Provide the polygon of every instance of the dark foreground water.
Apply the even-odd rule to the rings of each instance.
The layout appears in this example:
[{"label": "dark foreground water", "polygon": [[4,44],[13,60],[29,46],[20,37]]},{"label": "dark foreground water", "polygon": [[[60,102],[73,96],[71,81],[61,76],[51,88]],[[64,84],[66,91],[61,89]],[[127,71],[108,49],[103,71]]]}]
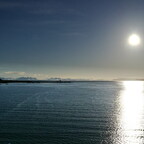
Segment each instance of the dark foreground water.
[{"label": "dark foreground water", "polygon": [[126,82],[108,82],[78,83],[56,84],[16,84],[0,85],[0,144],[144,144],[144,93],[143,95],[144,84],[142,81],[128,81]]}]

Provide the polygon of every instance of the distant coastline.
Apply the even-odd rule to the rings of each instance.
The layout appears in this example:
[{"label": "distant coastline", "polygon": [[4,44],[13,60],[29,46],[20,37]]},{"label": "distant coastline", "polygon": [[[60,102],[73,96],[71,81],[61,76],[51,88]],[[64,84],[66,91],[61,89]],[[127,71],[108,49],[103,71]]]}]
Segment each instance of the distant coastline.
[{"label": "distant coastline", "polygon": [[110,80],[7,80],[9,79],[6,80],[0,79],[0,84],[16,83],[67,83],[82,82],[115,82],[113,80],[109,81]]},{"label": "distant coastline", "polygon": [[55,80],[57,81],[43,80],[4,80],[0,79],[0,83],[5,83],[3,84],[10,83],[71,83],[71,81]]},{"label": "distant coastline", "polygon": [[16,83],[68,83],[83,82],[113,82],[128,81],[144,81],[143,79],[133,79],[135,80],[129,79],[121,79],[107,80],[12,80],[6,79],[6,80],[4,79],[0,79],[0,84]]}]

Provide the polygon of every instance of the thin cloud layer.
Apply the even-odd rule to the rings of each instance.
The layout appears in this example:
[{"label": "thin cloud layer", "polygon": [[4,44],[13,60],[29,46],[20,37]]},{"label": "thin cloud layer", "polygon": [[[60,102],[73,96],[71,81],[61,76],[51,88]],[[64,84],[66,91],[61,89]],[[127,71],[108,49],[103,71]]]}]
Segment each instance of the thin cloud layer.
[{"label": "thin cloud layer", "polygon": [[39,79],[46,79],[50,77],[46,74],[32,73],[21,72],[15,71],[8,71],[3,73],[9,76],[9,77],[13,77],[13,76],[18,78],[19,76],[28,77],[33,77]]},{"label": "thin cloud layer", "polygon": [[18,75],[22,76],[27,74],[25,72],[21,72],[11,71],[6,71],[8,72],[3,72],[8,75],[14,75],[12,74],[17,75]]}]

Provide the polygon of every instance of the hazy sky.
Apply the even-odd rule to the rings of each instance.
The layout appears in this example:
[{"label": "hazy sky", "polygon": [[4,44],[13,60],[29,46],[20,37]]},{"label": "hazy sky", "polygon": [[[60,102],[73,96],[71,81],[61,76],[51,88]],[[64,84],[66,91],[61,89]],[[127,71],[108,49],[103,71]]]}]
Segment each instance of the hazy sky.
[{"label": "hazy sky", "polygon": [[[40,79],[50,77],[74,78],[95,79],[131,78],[144,78],[144,48],[143,44],[144,36],[144,0],[0,0],[0,77],[7,77],[34,76],[40,78]],[[142,43],[137,48],[133,48],[127,44],[128,36],[133,33],[136,33],[140,35]]]}]

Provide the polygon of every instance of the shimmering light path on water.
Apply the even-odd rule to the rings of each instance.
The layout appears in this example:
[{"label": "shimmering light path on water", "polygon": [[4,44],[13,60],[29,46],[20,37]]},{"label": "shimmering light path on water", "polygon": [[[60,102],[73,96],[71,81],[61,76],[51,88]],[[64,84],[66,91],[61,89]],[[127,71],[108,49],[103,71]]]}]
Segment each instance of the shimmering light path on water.
[{"label": "shimmering light path on water", "polygon": [[121,105],[121,110],[120,119],[120,124],[122,128],[122,142],[126,144],[143,144],[144,142],[144,104],[144,93],[143,95],[144,89],[144,83],[141,81],[127,81],[123,82],[124,89],[121,93],[120,101]]},{"label": "shimmering light path on water", "polygon": [[144,84],[142,81],[126,81],[124,82],[106,82],[80,83],[58,84],[18,84],[0,85],[0,144],[53,144],[101,144],[144,144],[144,92],[143,94]]}]

